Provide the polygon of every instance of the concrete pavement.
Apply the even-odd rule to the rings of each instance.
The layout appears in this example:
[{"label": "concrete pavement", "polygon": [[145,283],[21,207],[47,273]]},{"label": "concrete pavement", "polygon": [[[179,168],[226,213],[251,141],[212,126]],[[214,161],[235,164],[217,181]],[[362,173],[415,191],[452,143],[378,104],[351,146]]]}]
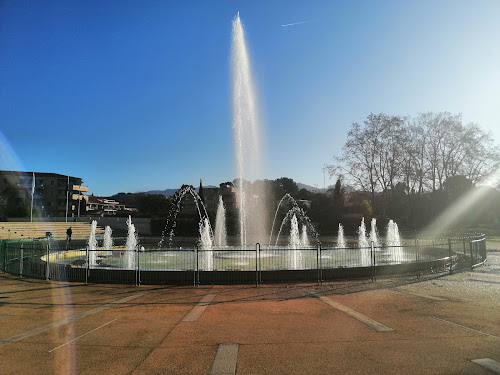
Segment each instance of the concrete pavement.
[{"label": "concrete pavement", "polygon": [[[262,374],[495,374],[493,370],[480,364],[500,362],[500,253],[489,253],[487,265],[478,269],[419,282],[402,278],[325,283],[320,286],[313,284],[290,284],[251,286],[206,286],[194,287],[106,285],[88,285],[27,279],[0,274],[0,374],[215,374],[219,373]],[[380,331],[355,316],[362,316],[391,329]],[[475,361],[486,358],[492,361]]]}]

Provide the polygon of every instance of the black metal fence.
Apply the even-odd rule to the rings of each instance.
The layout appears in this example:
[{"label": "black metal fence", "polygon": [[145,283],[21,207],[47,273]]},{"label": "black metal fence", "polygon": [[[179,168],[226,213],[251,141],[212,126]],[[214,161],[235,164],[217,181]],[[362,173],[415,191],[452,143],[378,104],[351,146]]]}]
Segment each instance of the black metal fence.
[{"label": "black metal fence", "polygon": [[416,240],[381,246],[372,245],[366,248],[322,246],[320,242],[315,246],[293,249],[285,247],[266,247],[258,244],[250,248],[225,247],[214,249],[191,248],[145,249],[139,246],[132,250],[116,247],[112,249],[89,249],[82,242],[81,247],[74,243],[72,249],[64,243],[59,243],[49,239],[32,241],[0,241],[0,269],[7,273],[20,276],[65,281],[74,281],[90,283],[169,284],[217,284],[295,282],[318,282],[343,279],[355,279],[414,274],[418,277],[422,274],[433,272],[452,272],[459,269],[471,268],[486,261],[486,238],[482,235],[467,237],[420,241]]}]

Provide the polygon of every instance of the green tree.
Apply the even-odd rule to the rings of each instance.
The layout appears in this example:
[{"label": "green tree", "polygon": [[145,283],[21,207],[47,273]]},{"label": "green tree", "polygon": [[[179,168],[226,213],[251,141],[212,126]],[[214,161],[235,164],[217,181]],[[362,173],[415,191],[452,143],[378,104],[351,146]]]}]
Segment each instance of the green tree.
[{"label": "green tree", "polygon": [[304,188],[303,188],[299,190],[295,198],[297,199],[306,200],[312,200],[314,196],[314,193]]},{"label": "green tree", "polygon": [[204,195],[203,190],[202,181],[200,178],[200,183],[199,187],[198,194],[199,195],[201,200],[204,204],[205,201],[204,200]]},{"label": "green tree", "polygon": [[283,189],[284,193],[287,193],[295,197],[299,190],[297,185],[293,179],[285,177],[282,177],[275,180],[277,185],[281,187]]},{"label": "green tree", "polygon": [[139,211],[139,215],[150,218],[166,218],[170,209],[171,205],[171,200],[168,198],[160,194],[146,194],[144,193],[139,195],[137,202],[137,208]]},{"label": "green tree", "polygon": [[319,232],[324,234],[333,232],[338,224],[338,223],[335,217],[334,208],[334,200],[332,194],[315,193],[311,200],[311,206],[308,213],[312,221],[316,227]]},{"label": "green tree", "polygon": [[112,196],[111,199],[115,200],[130,208],[136,208],[138,211],[137,215],[149,218],[167,218],[171,205],[171,199],[161,194],[137,193],[119,193]]},{"label": "green tree", "polygon": [[341,178],[338,178],[335,185],[333,193],[333,206],[334,216],[336,220],[340,222],[345,212],[345,193],[341,183]]},{"label": "green tree", "polygon": [[18,189],[9,184],[8,184],[0,189],[0,219],[5,220],[9,217],[28,217],[30,213],[29,208],[25,200],[20,197]]}]

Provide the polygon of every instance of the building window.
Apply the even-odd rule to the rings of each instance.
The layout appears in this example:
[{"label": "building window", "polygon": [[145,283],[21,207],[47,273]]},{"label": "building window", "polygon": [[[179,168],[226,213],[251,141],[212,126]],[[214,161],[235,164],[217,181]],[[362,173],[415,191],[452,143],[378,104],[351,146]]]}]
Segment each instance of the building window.
[{"label": "building window", "polygon": [[55,181],[54,180],[50,180],[50,185],[52,185],[52,187],[55,183]]},{"label": "building window", "polygon": [[8,182],[7,178],[3,178],[3,182],[6,183]]}]

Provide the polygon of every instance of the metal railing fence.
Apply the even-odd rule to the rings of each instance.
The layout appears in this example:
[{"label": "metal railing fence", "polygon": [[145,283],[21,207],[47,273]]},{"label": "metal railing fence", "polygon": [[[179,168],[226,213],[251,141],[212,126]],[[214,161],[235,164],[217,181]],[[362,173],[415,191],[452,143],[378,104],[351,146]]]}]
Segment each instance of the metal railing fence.
[{"label": "metal railing fence", "polygon": [[256,245],[248,248],[224,247],[215,249],[191,248],[144,249],[138,246],[132,250],[116,247],[110,250],[102,248],[90,249],[83,245],[53,242],[49,239],[33,241],[0,241],[0,270],[15,275],[65,281],[77,281],[89,283],[172,284],[216,284],[294,282],[318,282],[341,279],[377,278],[385,276],[415,274],[418,278],[424,273],[449,271],[475,267],[486,260],[486,240],[484,235],[475,236],[435,240],[414,240],[380,246],[371,243],[370,247],[360,248],[352,246],[341,247],[324,246],[319,241],[316,245],[296,249]]}]

